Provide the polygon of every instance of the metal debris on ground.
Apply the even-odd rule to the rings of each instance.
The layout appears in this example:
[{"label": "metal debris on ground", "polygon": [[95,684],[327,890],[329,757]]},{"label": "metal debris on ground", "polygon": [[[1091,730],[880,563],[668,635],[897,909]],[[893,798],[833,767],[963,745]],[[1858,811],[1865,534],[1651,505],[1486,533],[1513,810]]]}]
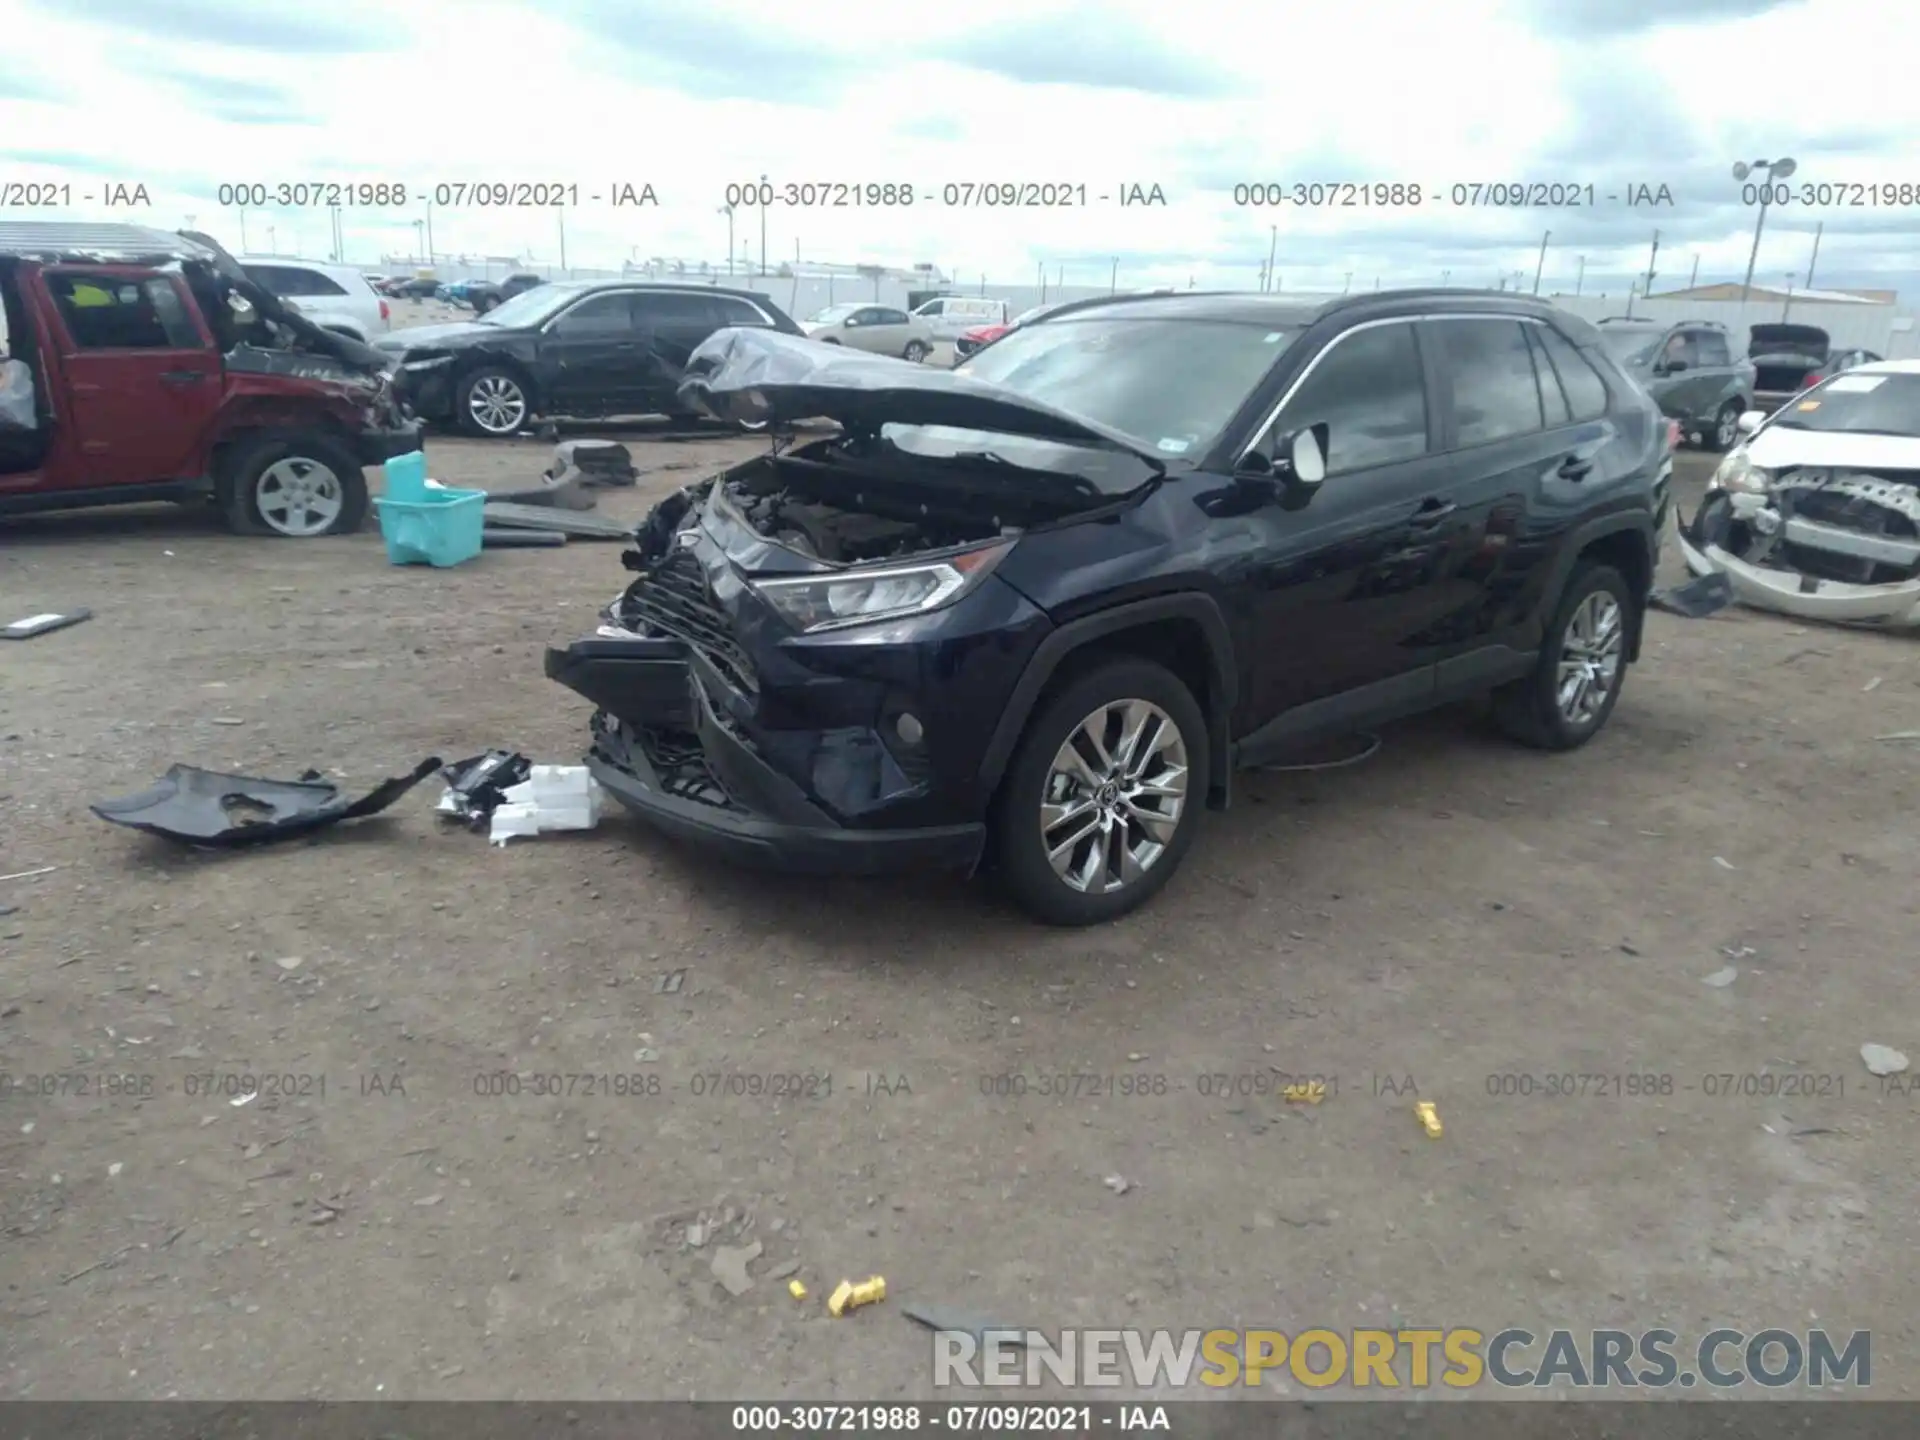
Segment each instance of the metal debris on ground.
[{"label": "metal debris on ground", "polygon": [[528,779],[505,790],[500,804],[491,812],[489,838],[495,846],[505,846],[512,838],[535,836],[547,832],[592,830],[598,824],[605,807],[605,794],[585,766],[533,765]]},{"label": "metal debris on ground", "polygon": [[563,533],[511,527],[482,526],[482,549],[535,548],[562,548],[569,543],[568,536]]},{"label": "metal debris on ground", "polygon": [[969,1335],[974,1339],[978,1348],[984,1349],[991,1341],[1003,1344],[1024,1345],[1027,1331],[1021,1328],[941,1305],[914,1302],[903,1306],[902,1311],[910,1319],[936,1332]]},{"label": "metal debris on ground", "polygon": [[1875,1043],[1866,1043],[1859,1048],[1863,1062],[1872,1074],[1883,1077],[1904,1072],[1908,1069],[1909,1059],[1904,1053],[1887,1046]]},{"label": "metal debris on ground", "polygon": [[84,608],[63,612],[45,612],[17,620],[0,629],[0,638],[12,640],[26,640],[76,625],[92,618],[92,610]]},{"label": "metal debris on ground", "polygon": [[1419,1101],[1414,1107],[1416,1116],[1429,1139],[1440,1139],[1444,1132],[1442,1123],[1438,1115],[1435,1103],[1430,1101]]},{"label": "metal debris on ground", "polygon": [[1132,1188],[1131,1183],[1124,1177],[1118,1174],[1113,1174],[1105,1177],[1102,1183],[1116,1195],[1124,1195]]},{"label": "metal debris on ground", "polygon": [[1326,1097],[1326,1085],[1320,1081],[1291,1083],[1283,1087],[1282,1098],[1289,1103],[1316,1105],[1322,1102]]},{"label": "metal debris on ground", "polygon": [[763,1243],[755,1241],[745,1246],[720,1246],[715,1249],[709,1263],[710,1270],[716,1280],[732,1296],[739,1297],[752,1289],[755,1282],[746,1267],[763,1253]]},{"label": "metal debris on ground", "polygon": [[828,1310],[831,1315],[838,1318],[855,1309],[884,1300],[886,1296],[886,1282],[884,1277],[876,1275],[867,1280],[855,1283],[843,1279],[829,1297]]},{"label": "metal debris on ground", "polygon": [[654,994],[669,994],[678,993],[682,988],[686,974],[684,968],[665,973],[659,977],[654,988]]},{"label": "metal debris on ground", "polygon": [[444,766],[440,774],[448,786],[436,808],[439,813],[476,829],[483,827],[505,797],[505,791],[528,780],[532,772],[532,762],[522,754],[498,749]]},{"label": "metal debris on ground", "polygon": [[1733,584],[1727,575],[1715,572],[1667,589],[1653,592],[1648,598],[1649,607],[1686,618],[1705,618],[1726,608],[1734,599]]},{"label": "metal debris on ground", "polygon": [[349,801],[317,770],[308,770],[295,782],[221,773],[183,765],[173,765],[156,785],[136,795],[94,803],[89,809],[102,820],[172,840],[208,848],[233,848],[271,842],[311,832],[344,820],[368,817],[386,809],[417,784],[443,767],[440,757],[429,757],[407,774],[387,780],[359,800]]},{"label": "metal debris on ground", "polygon": [[634,525],[600,516],[536,505],[490,500],[483,505],[484,522],[500,527],[560,532],[575,538],[617,541],[629,541],[632,537]]}]

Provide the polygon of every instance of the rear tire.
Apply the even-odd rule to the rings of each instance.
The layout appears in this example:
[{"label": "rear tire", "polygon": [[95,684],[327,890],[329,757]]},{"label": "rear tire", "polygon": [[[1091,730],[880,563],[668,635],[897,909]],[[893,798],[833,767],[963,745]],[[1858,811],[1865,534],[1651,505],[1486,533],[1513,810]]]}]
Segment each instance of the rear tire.
[{"label": "rear tire", "polygon": [[228,457],[216,496],[226,523],[234,533],[296,539],[354,533],[365,525],[369,506],[368,488],[359,460],[343,442],[323,433],[272,434],[238,444]]},{"label": "rear tire", "polygon": [[908,342],[903,353],[903,358],[910,363],[922,363],[931,352],[929,347],[923,342],[916,340]]},{"label": "rear tire", "polygon": [[1495,723],[1511,738],[1532,748],[1566,752],[1586,744],[1604,727],[1618,699],[1627,671],[1626,649],[1639,606],[1620,571],[1595,561],[1580,561],[1569,578],[1532,675],[1494,692]]},{"label": "rear tire", "polygon": [[1063,688],[1031,719],[996,797],[992,825],[1001,881],[1022,909],[1049,925],[1080,927],[1111,921],[1145,903],[1167,882],[1190,848],[1204,808],[1209,780],[1208,733],[1199,703],[1172,672],[1145,660],[1119,659],[1101,665]]}]

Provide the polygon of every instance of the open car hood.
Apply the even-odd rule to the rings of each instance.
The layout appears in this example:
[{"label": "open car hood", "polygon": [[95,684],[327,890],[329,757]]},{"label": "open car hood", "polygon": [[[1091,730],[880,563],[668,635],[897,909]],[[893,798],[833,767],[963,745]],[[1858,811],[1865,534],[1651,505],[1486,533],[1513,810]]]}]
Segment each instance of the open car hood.
[{"label": "open car hood", "polygon": [[1820,327],[1782,323],[1770,323],[1750,326],[1749,357],[1778,354],[1824,358],[1828,355],[1831,343],[1829,334]]},{"label": "open car hood", "polygon": [[691,353],[677,397],[686,408],[736,423],[788,422],[815,417],[831,419],[850,431],[873,433],[886,424],[945,426],[1120,450],[1143,459],[1164,475],[1165,462],[1143,443],[1091,421],[1047,406],[957,372],[867,353],[761,328],[729,328],[718,331]]},{"label": "open car hood", "polygon": [[242,296],[261,317],[290,332],[305,350],[324,355],[354,370],[374,375],[392,366],[392,358],[359,341],[320,327],[252,280],[238,261],[214,239],[198,231],[184,230],[178,234],[210,254],[205,262],[231,290]]}]

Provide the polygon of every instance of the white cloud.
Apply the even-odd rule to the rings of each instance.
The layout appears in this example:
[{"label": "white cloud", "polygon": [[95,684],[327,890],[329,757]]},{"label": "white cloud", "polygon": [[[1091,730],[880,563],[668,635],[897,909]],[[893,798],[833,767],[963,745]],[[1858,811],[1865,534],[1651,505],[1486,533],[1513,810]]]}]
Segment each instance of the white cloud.
[{"label": "white cloud", "polygon": [[[1541,232],[1554,231],[1553,272],[1587,253],[1590,272],[1639,267],[1653,229],[1715,276],[1743,269],[1750,218],[1726,169],[1734,157],[1811,145],[1800,179],[1915,181],[1895,159],[1896,137],[1920,133],[1920,99],[1898,47],[1858,48],[1858,7],[1827,0],[1769,9],[1764,0],[1718,0],[1701,24],[1619,33],[1634,7],[1554,9],[1553,0],[1460,0],[1448,6],[1369,0],[1306,8],[1191,0],[1177,7],[1108,0],[1095,7],[1015,0],[920,6],[825,0],[795,11],[710,0],[695,9],[633,0],[416,0],[401,8],[344,0],[179,0],[179,5],[0,0],[10,64],[0,71],[0,124],[9,179],[112,178],[148,184],[156,208],[152,223],[196,222],[237,246],[240,215],[218,203],[223,182],[398,181],[415,193],[405,206],[350,211],[344,223],[352,259],[408,250],[432,185],[494,179],[577,184],[581,201],[564,216],[568,260],[610,266],[631,255],[724,261],[728,183],[905,182],[917,192],[911,208],[773,206],[764,221],[769,258],[913,264],[1017,283],[1043,263],[1091,278],[1120,257],[1124,283],[1253,283],[1278,223],[1281,272],[1290,289],[1356,279],[1472,281],[1531,266]],[[1671,210],[1459,210],[1431,201],[1434,189],[1475,180],[1670,185]],[[438,207],[432,221],[439,249],[558,260],[562,221],[548,210]],[[1429,195],[1421,209],[1236,210],[1226,192],[1234,180],[1294,182],[1372,179],[1421,183]],[[1085,187],[1089,203],[1052,210],[943,206],[943,187],[1005,181]],[[1886,211],[1830,210],[1822,268],[1897,254]],[[248,213],[248,241],[322,253],[331,240],[325,211]],[[1780,212],[1767,270],[1795,264],[1812,212]],[[652,184],[659,207],[624,211],[589,199],[621,183]],[[1094,198],[1132,184],[1163,187],[1167,208],[1121,208]],[[1780,134],[1772,83],[1791,54],[1794,134]],[[737,213],[734,243],[759,257],[761,214]]]}]

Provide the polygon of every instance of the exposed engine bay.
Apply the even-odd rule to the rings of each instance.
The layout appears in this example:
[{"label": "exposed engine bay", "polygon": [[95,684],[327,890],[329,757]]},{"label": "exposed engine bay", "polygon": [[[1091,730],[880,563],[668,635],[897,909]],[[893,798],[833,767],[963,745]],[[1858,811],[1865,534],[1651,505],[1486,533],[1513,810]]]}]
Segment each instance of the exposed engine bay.
[{"label": "exposed engine bay", "polygon": [[1920,624],[1920,472],[1799,469],[1780,472],[1762,493],[1724,489],[1711,489],[1680,540],[1690,570],[1699,575],[1716,570],[1729,575],[1740,598],[1754,605],[1809,617],[1878,624]]},{"label": "exposed engine bay", "polygon": [[821,486],[804,459],[772,457],[741,468],[723,479],[722,492],[733,508],[761,535],[803,555],[837,565],[898,559],[993,538],[1007,531],[996,516],[969,517],[933,502],[875,490],[854,495],[855,509],[820,498]]}]

